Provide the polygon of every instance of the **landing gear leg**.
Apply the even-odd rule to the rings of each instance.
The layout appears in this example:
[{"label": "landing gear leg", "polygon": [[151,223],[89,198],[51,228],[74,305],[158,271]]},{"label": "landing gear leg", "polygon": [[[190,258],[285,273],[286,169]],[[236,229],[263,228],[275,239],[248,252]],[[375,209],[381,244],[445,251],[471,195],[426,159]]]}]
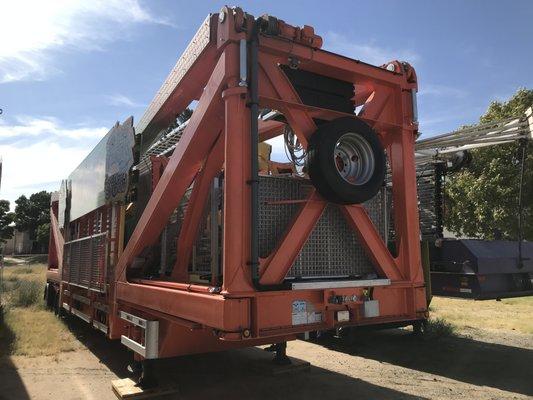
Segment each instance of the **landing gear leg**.
[{"label": "landing gear leg", "polygon": [[286,349],[287,345],[286,341],[281,343],[274,344],[275,348],[275,355],[273,361],[275,364],[280,365],[288,365],[292,363],[290,359],[286,354]]},{"label": "landing gear leg", "polygon": [[155,359],[144,359],[142,362],[142,372],[138,382],[139,386],[143,389],[147,389],[152,388],[157,386],[157,380],[155,374],[154,367]]}]

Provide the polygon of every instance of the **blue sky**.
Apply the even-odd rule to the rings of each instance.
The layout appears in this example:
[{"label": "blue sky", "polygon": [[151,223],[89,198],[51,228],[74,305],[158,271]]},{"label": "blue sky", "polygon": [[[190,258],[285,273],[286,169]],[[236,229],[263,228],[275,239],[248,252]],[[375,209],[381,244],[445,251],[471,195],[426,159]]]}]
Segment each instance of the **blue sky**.
[{"label": "blue sky", "polygon": [[[60,180],[68,175],[116,121],[133,115],[137,121],[166,76],[206,15],[219,10],[225,2],[214,1],[194,2],[125,0],[58,1],[50,2],[17,0],[2,2],[0,17],[0,109],[0,153],[4,162],[0,197],[13,201],[21,194],[29,194],[42,189],[57,190]],[[406,60],[416,67],[419,80],[419,104],[420,130],[425,135],[447,132],[465,124],[475,122],[492,100],[505,100],[520,87],[533,88],[533,1],[310,1],[272,1],[266,2],[239,2],[243,9],[257,16],[267,12],[295,25],[310,24],[324,39],[324,48],[374,64],[381,64],[394,59]]]}]

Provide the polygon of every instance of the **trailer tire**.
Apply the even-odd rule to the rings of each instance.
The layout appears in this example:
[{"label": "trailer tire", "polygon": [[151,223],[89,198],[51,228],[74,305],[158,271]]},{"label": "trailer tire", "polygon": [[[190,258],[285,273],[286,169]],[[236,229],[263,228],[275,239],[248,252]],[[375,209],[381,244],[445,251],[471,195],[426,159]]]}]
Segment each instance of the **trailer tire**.
[{"label": "trailer tire", "polygon": [[377,135],[373,129],[363,121],[356,118],[346,117],[334,120],[320,126],[311,138],[308,147],[307,168],[311,181],[322,197],[331,202],[342,204],[358,204],[369,200],[375,196],[383,185],[386,170],[385,153]]}]

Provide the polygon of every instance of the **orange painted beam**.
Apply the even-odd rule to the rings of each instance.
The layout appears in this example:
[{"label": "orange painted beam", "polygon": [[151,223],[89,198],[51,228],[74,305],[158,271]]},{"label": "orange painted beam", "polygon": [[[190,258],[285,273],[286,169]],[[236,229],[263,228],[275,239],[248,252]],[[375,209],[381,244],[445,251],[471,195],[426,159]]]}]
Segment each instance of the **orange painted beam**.
[{"label": "orange painted beam", "polygon": [[266,259],[260,269],[260,284],[265,285],[272,285],[279,284],[283,281],[285,277],[322,214],[327,204],[317,193],[314,189],[309,196],[308,200],[300,210],[293,223],[289,226],[279,244],[270,257]]},{"label": "orange painted beam", "polygon": [[64,244],[65,240],[60,230],[57,217],[55,213],[54,213],[54,207],[50,207],[50,218],[51,222],[50,227],[50,231],[51,233],[49,243],[49,257],[48,261],[49,267],[53,267],[61,271],[63,262],[63,254]]},{"label": "orange painted beam", "polygon": [[227,63],[236,61],[227,59],[226,54],[222,53],[196,108],[157,185],[145,208],[133,233],[118,261],[115,270],[117,279],[124,282],[126,267],[147,247],[156,242],[164,226],[173,211],[178,205],[185,191],[190,185],[210,151],[221,131],[223,126],[223,104],[221,100],[221,94],[224,86],[227,81]]},{"label": "orange painted beam", "polygon": [[272,120],[266,121],[259,120],[259,142],[265,141],[282,134],[283,130],[286,125],[284,122]]},{"label": "orange painted beam", "polygon": [[224,160],[224,134],[220,134],[214,146],[205,162],[204,166],[195,180],[188,206],[186,210],[182,225],[177,242],[177,257],[175,265],[172,271],[172,278],[179,281],[184,281],[187,277],[187,270],[192,252],[192,248],[197,238],[210,188],[214,178],[221,170]]},{"label": "orange painted beam", "polygon": [[364,249],[367,256],[371,261],[378,272],[383,276],[388,278],[392,281],[402,280],[402,275],[398,267],[396,260],[393,258],[363,206],[361,205],[349,205],[347,206],[341,206],[341,210],[356,233],[359,242]]},{"label": "orange painted beam", "polygon": [[[264,54],[260,54],[259,58],[260,70],[260,77],[269,80],[279,99],[289,102],[301,104],[302,102],[297,93],[286,76],[273,59],[268,57]],[[315,123],[306,110],[294,107],[286,106],[281,109],[290,126],[291,126],[303,147],[307,148],[308,141],[317,128]],[[266,94],[261,92],[261,85],[260,87],[260,97]]]},{"label": "orange painted beam", "polygon": [[117,296],[131,304],[139,304],[146,308],[218,329],[225,331],[238,331],[250,327],[250,299],[225,299],[222,295],[198,293],[168,288],[122,282],[118,282],[116,288]]}]

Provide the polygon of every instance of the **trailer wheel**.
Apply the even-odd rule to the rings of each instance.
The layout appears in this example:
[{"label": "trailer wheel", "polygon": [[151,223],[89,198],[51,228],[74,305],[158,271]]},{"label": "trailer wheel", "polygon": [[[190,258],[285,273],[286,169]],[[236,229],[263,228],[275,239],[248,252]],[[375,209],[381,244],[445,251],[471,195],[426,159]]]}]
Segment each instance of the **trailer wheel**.
[{"label": "trailer wheel", "polygon": [[310,178],[319,193],[328,201],[341,204],[358,204],[369,200],[377,194],[383,183],[385,175],[385,153],[376,133],[370,126],[358,119],[346,117],[337,119],[320,126],[310,139],[308,148],[307,167]]}]

